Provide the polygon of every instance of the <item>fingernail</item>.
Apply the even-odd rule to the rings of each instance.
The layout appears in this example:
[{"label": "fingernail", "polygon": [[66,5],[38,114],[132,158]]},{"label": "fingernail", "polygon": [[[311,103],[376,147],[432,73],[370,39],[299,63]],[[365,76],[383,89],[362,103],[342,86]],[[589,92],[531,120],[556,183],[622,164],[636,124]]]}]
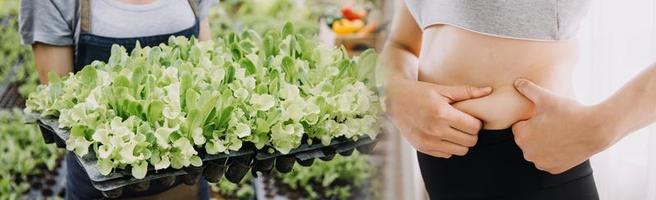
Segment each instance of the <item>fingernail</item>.
[{"label": "fingernail", "polygon": [[514,83],[514,84],[516,87],[520,87],[526,83],[527,82],[523,79],[517,79]]},{"label": "fingernail", "polygon": [[492,87],[488,86],[483,88],[482,88],[485,93],[488,93],[492,91]]}]

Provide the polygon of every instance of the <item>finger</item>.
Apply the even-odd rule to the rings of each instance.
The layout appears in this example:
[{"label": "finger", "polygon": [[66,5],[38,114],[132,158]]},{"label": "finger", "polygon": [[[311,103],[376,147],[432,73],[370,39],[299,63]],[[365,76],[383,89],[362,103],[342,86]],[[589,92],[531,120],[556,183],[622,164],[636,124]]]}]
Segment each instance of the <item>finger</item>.
[{"label": "finger", "polygon": [[470,99],[483,97],[489,95],[492,91],[492,87],[484,87],[462,86],[439,86],[439,90],[438,92],[449,100],[449,103],[453,103],[456,102]]},{"label": "finger", "polygon": [[404,133],[405,137],[407,140],[416,150],[427,154],[432,151],[436,151],[434,147],[440,145],[441,138],[423,131],[419,131],[418,129],[411,128],[409,132]]},{"label": "finger", "polygon": [[535,164],[534,162],[530,161],[528,161],[534,163],[534,165],[537,170],[538,168],[538,170],[547,172],[547,169],[541,166],[542,165]]},{"label": "finger", "polygon": [[444,140],[437,136],[432,135],[415,129],[411,134],[413,135],[407,139],[418,151],[427,153],[431,152],[436,151],[442,152],[448,154],[461,155],[465,155],[468,151],[468,147],[460,145]]},{"label": "finger", "polygon": [[514,83],[515,88],[523,95],[535,104],[539,105],[539,103],[540,105],[546,96],[551,95],[549,91],[543,88],[528,80],[519,78],[521,79],[517,79]]},{"label": "finger", "polygon": [[525,120],[523,121],[519,121],[512,125],[512,133],[515,135],[521,135],[524,131],[528,123],[529,122]]},{"label": "finger", "polygon": [[443,139],[450,142],[467,147],[473,147],[477,142],[477,136],[471,135],[458,130],[452,128],[445,133]]},{"label": "finger", "polygon": [[463,132],[454,128],[446,126],[434,125],[432,129],[426,129],[429,131],[424,131],[422,132],[430,136],[422,139],[426,139],[433,140],[437,139],[437,141],[444,140],[463,146],[467,147],[471,147],[475,145],[477,141],[477,136]]},{"label": "finger", "polygon": [[[434,157],[445,158],[449,158],[453,155],[439,150],[434,150],[436,149],[432,147],[439,145],[437,142],[430,142],[431,140],[428,140],[429,142],[424,142],[414,143],[413,145],[417,151]],[[437,138],[436,140],[432,140],[433,141],[439,141]]]},{"label": "finger", "polygon": [[446,119],[450,119],[450,125],[451,127],[466,133],[473,135],[477,135],[482,125],[482,122],[476,118],[473,117],[461,111],[454,108],[452,108],[448,110]]},{"label": "finger", "polygon": [[469,148],[467,147],[452,143],[448,141],[443,140],[438,142],[437,143],[437,144],[433,146],[429,147],[428,151],[440,151],[449,154],[463,156],[468,152]]},{"label": "finger", "polygon": [[517,143],[520,147],[521,148],[524,143],[525,131],[528,124],[528,121],[520,121],[514,124],[513,123],[512,130],[513,135],[516,145]]}]

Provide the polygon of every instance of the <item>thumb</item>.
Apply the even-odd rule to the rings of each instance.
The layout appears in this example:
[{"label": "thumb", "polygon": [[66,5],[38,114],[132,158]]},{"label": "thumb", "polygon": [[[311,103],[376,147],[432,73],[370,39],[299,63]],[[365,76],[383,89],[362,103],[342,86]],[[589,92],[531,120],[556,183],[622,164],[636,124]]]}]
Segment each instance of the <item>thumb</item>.
[{"label": "thumb", "polygon": [[523,133],[524,129],[528,124],[528,122],[526,121],[519,121],[512,125],[512,133],[517,136],[517,135],[521,135]]},{"label": "thumb", "polygon": [[534,104],[538,105],[544,101],[547,96],[551,94],[550,93],[549,91],[543,88],[528,80],[519,78],[521,79],[517,79],[514,83],[515,88],[524,96],[534,103]]},{"label": "thumb", "polygon": [[442,96],[446,97],[449,101],[449,103],[452,103],[469,99],[478,98],[483,97],[489,95],[492,91],[492,87],[483,87],[463,86],[442,86],[439,92]]}]

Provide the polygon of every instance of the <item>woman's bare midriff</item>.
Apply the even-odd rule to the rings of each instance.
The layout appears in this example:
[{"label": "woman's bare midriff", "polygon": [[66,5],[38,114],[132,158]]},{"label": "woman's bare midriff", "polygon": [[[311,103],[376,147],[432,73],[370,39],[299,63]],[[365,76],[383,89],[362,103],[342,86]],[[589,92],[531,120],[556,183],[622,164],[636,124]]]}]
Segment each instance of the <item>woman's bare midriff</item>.
[{"label": "woman's bare midriff", "polygon": [[545,42],[503,38],[477,33],[447,25],[435,25],[424,29],[421,52],[419,59],[419,80],[444,85],[454,85],[489,86],[493,87],[493,93],[486,97],[453,103],[454,107],[483,121],[483,129],[502,129],[510,127],[517,121],[530,118],[533,114],[534,108],[533,104],[513,87],[513,82],[518,78],[526,78],[547,89],[560,95],[571,96],[573,93],[571,85],[571,74],[577,58],[576,40]]}]

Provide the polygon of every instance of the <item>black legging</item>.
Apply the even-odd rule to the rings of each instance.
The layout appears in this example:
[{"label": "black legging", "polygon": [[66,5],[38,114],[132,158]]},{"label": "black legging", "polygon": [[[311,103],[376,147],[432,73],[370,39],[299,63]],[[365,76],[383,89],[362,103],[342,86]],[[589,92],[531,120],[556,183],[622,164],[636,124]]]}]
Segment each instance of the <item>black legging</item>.
[{"label": "black legging", "polygon": [[418,159],[425,185],[431,199],[435,200],[450,199],[510,199],[533,200],[552,199],[567,200],[571,199],[580,200],[599,200],[592,173],[589,160],[561,174],[553,175],[535,168],[534,164],[524,160],[521,150],[514,141],[511,129],[503,130],[482,130],[479,134],[478,143],[470,149],[466,156],[454,156],[448,159],[434,157],[418,152]]}]

